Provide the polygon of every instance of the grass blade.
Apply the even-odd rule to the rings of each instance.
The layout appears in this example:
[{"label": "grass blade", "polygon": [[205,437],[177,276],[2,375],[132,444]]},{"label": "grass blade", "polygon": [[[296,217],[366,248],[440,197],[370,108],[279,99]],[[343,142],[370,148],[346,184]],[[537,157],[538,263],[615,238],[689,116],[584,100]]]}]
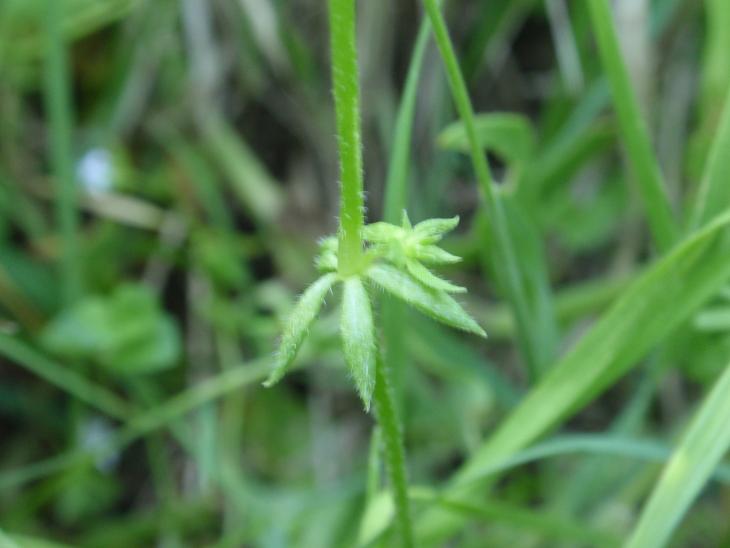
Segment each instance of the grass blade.
[{"label": "grass blade", "polygon": [[663,185],[662,178],[651,144],[647,127],[643,120],[636,96],[632,88],[627,70],[622,58],[610,8],[606,0],[589,0],[589,4],[593,27],[599,47],[599,51],[613,95],[613,101],[626,150],[636,175],[639,189],[655,244],[660,252],[669,249],[676,240],[677,226]]},{"label": "grass blade", "polygon": [[[514,454],[586,404],[638,363],[646,353],[691,316],[705,301],[722,287],[730,276],[730,249],[726,239],[730,213],[726,213],[701,231],[688,238],[668,255],[657,262],[635,281],[593,327],[551,370],[458,473],[454,482],[462,482],[479,475],[481,470]],[[446,525],[424,516],[425,536],[437,530],[450,531],[455,524]],[[483,478],[475,487],[486,483],[489,479]],[[468,498],[474,491],[460,493]]]},{"label": "grass blade", "polygon": [[71,101],[67,50],[64,42],[62,24],[63,4],[55,0],[47,0],[46,5],[47,58],[46,63],[45,100],[50,129],[50,150],[55,181],[56,205],[56,214],[62,243],[60,255],[62,284],[65,304],[74,303],[81,293],[82,282],[81,265],[79,258],[77,200],[76,186],[73,172],[72,129],[73,122]]},{"label": "grass blade", "polygon": [[430,33],[430,27],[426,19],[421,24],[414,48],[398,113],[394,130],[394,137],[386,181],[383,220],[392,224],[399,224],[402,212],[407,208],[408,185],[411,141],[417,94],[421,71]]},{"label": "grass blade", "polygon": [[663,473],[640,517],[639,522],[626,545],[627,548],[650,548],[664,546],[669,539],[672,532],[697,496],[730,446],[730,396],[730,365],[704,401]]},{"label": "grass blade", "polygon": [[106,414],[117,419],[123,419],[129,416],[129,409],[126,402],[107,389],[91,382],[76,372],[53,361],[16,338],[0,333],[0,354],[13,361],[35,374]]},{"label": "grass blade", "polygon": [[729,89],[725,102],[724,112],[709,154],[691,221],[692,228],[697,228],[725,209],[730,206],[730,161],[730,122],[730,91]]},{"label": "grass blade", "polygon": [[542,367],[538,335],[532,327],[531,314],[527,296],[521,282],[519,267],[500,195],[494,185],[489,167],[482,151],[477,132],[474,113],[468,93],[450,37],[437,0],[423,0],[445,66],[453,98],[465,128],[474,169],[485,202],[490,230],[494,243],[498,266],[501,271],[499,277],[515,315],[521,347],[529,373],[535,378]]}]

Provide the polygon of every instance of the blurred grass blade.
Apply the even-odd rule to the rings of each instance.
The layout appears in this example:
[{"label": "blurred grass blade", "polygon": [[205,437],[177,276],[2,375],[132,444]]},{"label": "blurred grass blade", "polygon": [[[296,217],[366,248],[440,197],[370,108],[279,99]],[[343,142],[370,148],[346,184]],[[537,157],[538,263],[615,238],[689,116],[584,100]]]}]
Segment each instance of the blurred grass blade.
[{"label": "blurred grass blade", "polygon": [[[270,373],[271,363],[269,359],[259,359],[237,366],[195,385],[158,405],[134,415],[106,446],[100,448],[101,453],[112,453],[120,450],[140,438],[158,429],[169,425],[186,414],[199,408],[215,400],[263,379]],[[49,475],[94,457],[90,450],[76,449],[18,469],[0,472],[0,491],[36,479]],[[0,335],[0,344],[5,340]]]},{"label": "blurred grass blade", "polygon": [[384,209],[383,220],[392,224],[399,224],[402,212],[408,208],[408,187],[410,156],[413,122],[415,111],[419,80],[430,33],[430,28],[427,18],[421,24],[414,48],[399,109],[394,130],[394,137],[391,156],[389,162],[385,188]]},{"label": "blurred grass blade", "polygon": [[675,241],[677,234],[677,227],[663,183],[661,174],[651,144],[647,127],[644,121],[621,54],[611,11],[607,0],[589,0],[588,4],[601,58],[613,95],[613,102],[626,150],[636,175],[638,186],[654,241],[660,252],[669,249]]},{"label": "blurred grass blade", "polygon": [[552,515],[548,512],[530,509],[515,504],[493,501],[472,504],[446,497],[428,488],[413,488],[410,494],[412,500],[427,502],[439,505],[446,510],[460,515],[467,519],[490,523],[510,526],[521,532],[531,532],[539,536],[541,540],[552,539],[568,540],[593,547],[618,546],[619,542],[617,538],[610,534],[565,518],[558,515]]},{"label": "blurred grass blade", "polygon": [[730,87],[725,102],[724,111],[712,145],[699,190],[691,221],[691,228],[697,228],[730,206],[730,152],[730,102]]},{"label": "blurred grass blade", "polygon": [[528,371],[532,377],[537,377],[543,368],[544,363],[538,343],[539,339],[531,319],[528,297],[521,282],[520,266],[517,260],[515,247],[512,241],[500,193],[495,187],[489,166],[481,148],[477,133],[473,109],[469,95],[438,0],[423,0],[424,5],[433,29],[434,37],[439,48],[450,86],[452,97],[464,126],[468,141],[473,166],[485,203],[486,214],[495,252],[496,266],[500,272],[497,279],[508,297],[518,328],[518,338]]},{"label": "blurred grass blade", "polygon": [[108,390],[89,381],[74,371],[51,360],[16,338],[0,333],[0,354],[13,361],[35,374],[108,415],[118,419],[123,419],[129,416],[129,409],[126,402]]},{"label": "blurred grass blade", "polygon": [[639,521],[626,546],[628,548],[651,548],[663,546],[669,541],[672,532],[697,496],[730,446],[730,365],[705,399],[691,423],[680,444],[674,452],[640,517]]},{"label": "blurred grass blade", "polygon": [[[592,434],[568,434],[556,437],[518,452],[506,459],[489,463],[484,467],[475,472],[470,478],[465,478],[461,483],[465,485],[483,478],[508,471],[520,466],[545,459],[569,455],[592,455],[630,459],[654,463],[666,463],[672,456],[671,449],[664,444],[648,440],[614,435]],[[716,471],[714,478],[724,484],[730,484],[730,465],[721,465]]]},{"label": "blurred grass blade", "polygon": [[730,211],[698,233],[688,238],[671,253],[654,264],[630,286],[618,300],[527,396],[513,414],[501,426],[465,468],[460,477],[469,477],[471,469],[496,457],[503,457],[524,446],[589,401],[635,365],[646,353],[691,316],[704,302],[721,288],[730,276],[730,246],[727,241],[727,230],[730,220]]},{"label": "blurred grass blade", "polygon": [[[481,470],[514,454],[589,402],[639,362],[645,354],[685,321],[725,284],[730,274],[730,245],[727,241],[727,229],[730,224],[730,211],[700,231],[687,238],[670,253],[646,270],[582,338],[550,371],[456,475],[456,484],[481,475]],[[433,534],[434,530],[450,531],[456,524],[446,525],[424,516],[425,535]],[[488,482],[487,477],[462,494],[468,498],[477,487]]]},{"label": "blurred grass blade", "polygon": [[283,197],[279,186],[247,145],[223,119],[216,115],[209,114],[205,119],[204,133],[207,150],[223,171],[231,185],[232,189],[243,205],[257,221],[264,223],[273,223],[283,207]]},{"label": "blurred grass blade", "polygon": [[79,255],[78,233],[77,192],[73,169],[72,134],[73,121],[67,52],[63,37],[62,21],[64,4],[56,0],[46,0],[45,5],[47,46],[46,57],[45,101],[50,128],[50,152],[55,182],[56,216],[61,237],[60,259],[61,279],[65,304],[71,304],[80,296],[82,284],[81,263]]}]

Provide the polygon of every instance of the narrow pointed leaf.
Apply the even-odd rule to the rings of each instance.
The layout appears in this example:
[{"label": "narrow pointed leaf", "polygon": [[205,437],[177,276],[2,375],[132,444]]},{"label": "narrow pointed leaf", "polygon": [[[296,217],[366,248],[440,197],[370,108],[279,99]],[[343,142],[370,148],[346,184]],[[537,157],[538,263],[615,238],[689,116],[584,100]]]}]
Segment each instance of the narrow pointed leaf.
[{"label": "narrow pointed leaf", "polygon": [[358,392],[364,403],[365,409],[369,410],[375,383],[375,338],[373,318],[370,302],[365,288],[359,277],[352,277],[344,281],[341,326],[341,333],[345,358],[356,385]]},{"label": "narrow pointed leaf", "polygon": [[[440,219],[442,218],[429,219],[421,222],[416,225],[413,230],[422,238],[430,238],[432,242],[440,240],[443,235],[451,231],[458,226],[459,220],[459,215],[452,218]],[[435,240],[432,238],[438,238]]]},{"label": "narrow pointed leaf", "polygon": [[405,209],[402,212],[401,220],[401,224],[403,229],[408,230],[412,229],[412,225],[407,212]]},{"label": "narrow pointed leaf", "polygon": [[417,247],[415,254],[415,258],[424,263],[434,265],[440,265],[455,264],[462,261],[461,257],[452,254],[434,245],[426,245]]},{"label": "narrow pointed leaf", "polygon": [[408,260],[406,266],[411,275],[423,284],[438,291],[443,291],[449,293],[466,293],[466,288],[453,284],[448,281],[438,277],[416,260]]},{"label": "narrow pointed leaf", "polygon": [[284,331],[276,357],[274,367],[264,386],[270,387],[282,378],[292,363],[307,333],[309,327],[316,317],[327,293],[338,278],[333,272],[321,277],[305,290],[292,312]]},{"label": "narrow pointed leaf", "polygon": [[456,328],[485,337],[486,333],[482,329],[456,301],[445,292],[431,289],[420,283],[410,275],[401,271],[389,265],[374,265],[368,271],[368,277],[379,286],[436,320]]},{"label": "narrow pointed leaf", "polygon": [[708,480],[730,446],[730,365],[723,374],[703,403],[665,469],[640,518],[639,522],[626,546],[628,548],[651,548],[663,546],[669,541],[672,532]]},{"label": "narrow pointed leaf", "polygon": [[387,242],[399,237],[403,232],[400,227],[384,222],[377,222],[366,225],[363,229],[363,239],[375,243],[380,243]]}]

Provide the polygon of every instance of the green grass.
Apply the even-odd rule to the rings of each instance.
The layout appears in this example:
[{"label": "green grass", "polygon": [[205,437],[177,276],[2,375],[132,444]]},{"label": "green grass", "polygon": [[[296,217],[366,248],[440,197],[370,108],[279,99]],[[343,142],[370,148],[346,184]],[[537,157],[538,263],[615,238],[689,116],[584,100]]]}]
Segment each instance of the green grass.
[{"label": "green grass", "polygon": [[0,546],[169,547],[614,546],[640,547],[728,545],[730,290],[730,61],[730,10],[725,0],[655,0],[648,2],[497,0],[486,2],[258,1],[8,0],[0,3],[0,429]]}]

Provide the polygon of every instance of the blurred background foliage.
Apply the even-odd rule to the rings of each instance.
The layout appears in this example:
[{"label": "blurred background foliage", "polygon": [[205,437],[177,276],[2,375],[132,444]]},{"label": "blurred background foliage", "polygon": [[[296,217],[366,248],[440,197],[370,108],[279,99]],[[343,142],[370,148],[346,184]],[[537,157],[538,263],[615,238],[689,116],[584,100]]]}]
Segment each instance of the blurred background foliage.
[{"label": "blurred background foliage", "polygon": [[[1,546],[99,546],[352,546],[380,527],[372,487],[380,481],[378,453],[370,449],[372,422],[362,411],[338,352],[336,309],[328,307],[298,359],[301,369],[273,390],[261,388],[280,327],[297,294],[313,277],[317,239],[336,229],[337,177],[325,2],[318,0],[3,0],[0,4],[0,517]],[[476,108],[480,137],[505,194],[546,368],[616,298],[646,261],[651,249],[635,189],[624,167],[607,85],[597,59],[586,3],[568,0],[450,1],[444,6]],[[405,309],[385,327],[405,429],[412,484],[437,485],[450,477],[535,381],[517,352],[514,323],[494,282],[490,248],[469,163],[436,48],[428,43],[417,89],[407,201],[412,220],[460,214],[463,222],[444,247],[466,258],[447,275],[471,291],[462,300],[490,334],[487,343],[463,337]],[[619,0],[613,3],[626,61],[649,124],[673,205],[680,212],[694,197],[730,81],[730,5],[724,0]],[[590,546],[611,543],[626,534],[658,468],[639,459],[570,454],[515,469],[497,487],[503,505],[476,519],[458,535],[457,546]],[[699,397],[724,366],[730,350],[730,294],[700,312],[666,353],[658,353],[565,424],[568,432],[611,432],[633,436],[660,449],[676,436]],[[368,218],[381,219],[398,106],[422,15],[418,2],[359,1],[359,32]],[[728,490],[709,489],[675,536],[675,546],[726,546],[730,541]]]}]

